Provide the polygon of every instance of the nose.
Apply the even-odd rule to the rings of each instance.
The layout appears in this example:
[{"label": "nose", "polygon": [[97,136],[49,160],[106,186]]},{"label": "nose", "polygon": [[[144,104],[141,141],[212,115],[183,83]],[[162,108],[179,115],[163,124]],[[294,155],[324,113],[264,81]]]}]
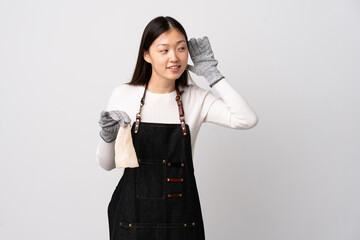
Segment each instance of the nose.
[{"label": "nose", "polygon": [[170,61],[173,62],[178,62],[178,57],[176,51],[171,51],[172,53],[170,57]]}]

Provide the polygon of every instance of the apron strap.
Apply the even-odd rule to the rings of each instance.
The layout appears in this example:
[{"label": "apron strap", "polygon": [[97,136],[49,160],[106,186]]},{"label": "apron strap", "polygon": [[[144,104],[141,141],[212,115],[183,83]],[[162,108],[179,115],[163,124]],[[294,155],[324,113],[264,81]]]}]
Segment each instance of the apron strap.
[{"label": "apron strap", "polygon": [[184,111],[183,110],[182,102],[178,87],[176,86],[177,95],[175,99],[176,99],[178,105],[179,111],[179,116],[182,129],[183,134],[184,136],[187,135],[185,123]]},{"label": "apron strap", "polygon": [[[183,134],[184,136],[187,135],[186,129],[185,120],[182,102],[180,94],[181,95],[183,92],[184,91],[180,92],[179,90],[177,82],[175,82],[175,86],[177,95],[175,98],[175,99],[177,102],[179,113],[179,117]],[[148,85],[148,83],[147,81],[145,88],[142,99],[141,98],[139,111],[136,115],[135,132],[136,134],[138,131],[141,119],[141,110],[143,106],[145,103],[146,90]]]}]

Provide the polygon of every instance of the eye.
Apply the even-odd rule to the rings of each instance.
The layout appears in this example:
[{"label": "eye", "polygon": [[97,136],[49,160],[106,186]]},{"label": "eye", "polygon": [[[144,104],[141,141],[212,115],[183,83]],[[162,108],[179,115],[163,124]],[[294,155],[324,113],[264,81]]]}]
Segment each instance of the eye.
[{"label": "eye", "polygon": [[159,51],[162,52],[167,51],[169,50],[161,50],[163,51]]},{"label": "eye", "polygon": [[185,47],[181,47],[180,50],[185,50]]}]

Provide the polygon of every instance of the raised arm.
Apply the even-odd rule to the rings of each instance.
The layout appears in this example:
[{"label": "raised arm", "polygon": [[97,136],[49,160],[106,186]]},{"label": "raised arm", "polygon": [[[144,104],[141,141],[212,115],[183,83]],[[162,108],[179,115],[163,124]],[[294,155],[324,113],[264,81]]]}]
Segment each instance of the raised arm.
[{"label": "raised arm", "polygon": [[210,90],[207,94],[204,101],[213,101],[208,109],[204,109],[203,115],[205,115],[204,122],[209,122],[217,124],[225,127],[237,129],[249,129],[253,127],[257,124],[258,120],[256,113],[252,109],[251,107],[245,100],[229,83],[225,78],[223,78],[212,86],[212,89],[217,93],[217,97],[213,95]]},{"label": "raised arm", "polygon": [[188,64],[187,69],[195,73],[196,75],[204,77],[208,83],[210,87],[216,91],[219,96],[218,97],[214,96],[212,92],[208,91],[203,102],[205,103],[201,113],[203,118],[203,122],[212,122],[226,127],[238,129],[248,129],[254,127],[257,123],[257,117],[255,113],[244,99],[227,81],[217,68],[218,62],[215,58],[208,37],[204,35],[204,37],[195,39],[194,37],[189,40],[189,53],[194,64],[194,66]]}]

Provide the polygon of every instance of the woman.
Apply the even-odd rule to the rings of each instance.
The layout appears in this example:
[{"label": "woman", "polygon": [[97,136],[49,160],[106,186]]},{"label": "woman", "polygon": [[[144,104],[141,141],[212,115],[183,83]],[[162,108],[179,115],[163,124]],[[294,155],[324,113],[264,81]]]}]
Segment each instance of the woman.
[{"label": "woman", "polygon": [[[248,129],[257,125],[257,116],[248,104],[221,74],[217,68],[217,63],[207,37],[187,40],[186,32],[179,22],[172,18],[160,16],[150,21],[143,33],[136,66],[131,82],[118,85],[112,93],[107,106],[107,111],[103,111],[99,122],[102,129],[100,133],[101,138],[97,150],[97,162],[103,169],[110,170],[115,168],[115,141],[120,127],[132,122],[131,135],[138,162],[138,167],[126,167],[113,195],[108,207],[110,239],[130,239],[141,240],[162,239],[166,240],[189,239],[205,239],[200,203],[195,180],[192,158],[197,135],[202,122],[210,122],[230,128],[239,129]],[[203,89],[188,79],[188,70],[206,79],[210,87],[221,96],[217,97],[210,91]],[[187,64],[189,53],[195,66]]]}]

